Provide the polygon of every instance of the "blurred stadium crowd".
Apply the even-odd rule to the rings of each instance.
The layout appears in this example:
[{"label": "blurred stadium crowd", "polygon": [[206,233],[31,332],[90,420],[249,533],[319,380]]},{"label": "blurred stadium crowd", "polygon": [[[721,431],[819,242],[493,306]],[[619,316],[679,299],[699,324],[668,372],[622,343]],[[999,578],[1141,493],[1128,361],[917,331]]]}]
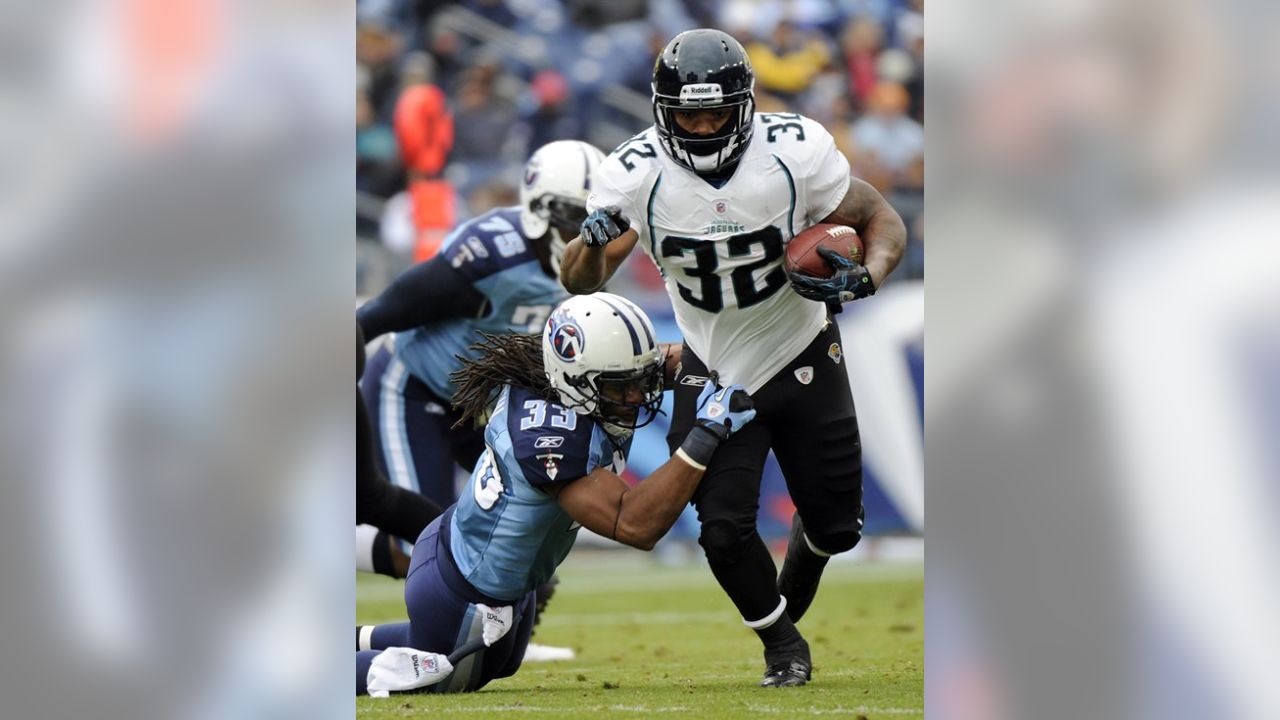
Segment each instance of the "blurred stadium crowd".
[{"label": "blurred stadium crowd", "polygon": [[[583,139],[607,152],[652,123],[650,79],[654,58],[671,36],[693,27],[715,27],[734,34],[747,48],[757,74],[757,110],[799,112],[824,123],[849,158],[855,174],[881,189],[907,221],[911,244],[894,280],[923,278],[923,0],[559,0],[457,0],[359,0],[357,42],[357,172],[358,294],[374,294],[410,262],[431,256],[451,227],[492,207],[517,204],[521,169],[530,152],[556,139]],[[659,312],[668,305],[657,273],[648,262],[629,262],[619,275],[620,290]]]}]

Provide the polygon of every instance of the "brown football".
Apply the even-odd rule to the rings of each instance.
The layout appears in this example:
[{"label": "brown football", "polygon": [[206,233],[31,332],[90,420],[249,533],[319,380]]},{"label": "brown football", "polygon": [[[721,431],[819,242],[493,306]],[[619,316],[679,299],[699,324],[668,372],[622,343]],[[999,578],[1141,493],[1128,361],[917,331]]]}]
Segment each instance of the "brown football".
[{"label": "brown football", "polygon": [[863,262],[863,247],[862,242],[854,229],[847,226],[835,224],[819,224],[804,230],[795,236],[787,246],[784,263],[785,269],[789,272],[801,272],[815,277],[826,278],[831,277],[835,270],[817,253],[817,248],[825,246],[860,264]]}]

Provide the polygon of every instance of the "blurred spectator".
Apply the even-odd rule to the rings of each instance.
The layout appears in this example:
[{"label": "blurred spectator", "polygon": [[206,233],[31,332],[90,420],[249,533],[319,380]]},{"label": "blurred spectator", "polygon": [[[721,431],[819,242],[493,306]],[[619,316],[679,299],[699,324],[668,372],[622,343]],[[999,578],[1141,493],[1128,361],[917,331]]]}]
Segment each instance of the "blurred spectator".
[{"label": "blurred spectator", "polygon": [[462,4],[468,9],[488,20],[508,28],[513,27],[517,21],[517,17],[512,11],[505,0],[466,0]]},{"label": "blurred spectator", "polygon": [[768,40],[751,42],[746,48],[755,72],[758,86],[791,100],[810,86],[815,77],[829,62],[829,51],[822,40],[806,32],[798,30],[791,22],[785,20],[778,23]]},{"label": "blurred spectator", "polygon": [[531,151],[551,141],[563,139],[575,139],[585,134],[577,121],[575,114],[571,113],[568,106],[571,98],[569,84],[562,75],[552,70],[542,70],[531,79],[529,94],[531,109],[525,118],[529,126],[529,135],[527,146]]},{"label": "blurred spectator", "polygon": [[402,173],[395,137],[390,127],[377,117],[366,92],[362,89],[357,91],[356,116],[357,190],[386,198],[403,184]]},{"label": "blurred spectator", "polygon": [[398,59],[403,48],[401,37],[394,29],[372,22],[363,22],[357,27],[356,46],[357,63],[364,78],[364,86],[373,109],[379,117],[389,117],[400,88]]},{"label": "blurred spectator", "polygon": [[841,48],[848,80],[848,93],[856,100],[855,107],[859,109],[866,106],[866,102],[877,82],[877,58],[883,45],[883,33],[879,24],[868,18],[853,19],[846,26],[841,37]]},{"label": "blurred spectator", "polygon": [[516,122],[515,108],[508,99],[497,95],[493,89],[497,69],[495,65],[482,65],[474,67],[466,73],[456,95],[457,105],[456,118],[458,131],[454,148],[454,159],[461,162],[495,162],[500,160],[504,141],[510,133]]},{"label": "blurred spectator", "polygon": [[912,10],[902,13],[897,23],[897,33],[899,44],[908,55],[911,61],[911,72],[909,76],[900,81],[907,90],[910,97],[909,115],[919,122],[923,122],[924,88],[924,35],[923,0],[911,0]]},{"label": "blurred spectator", "polygon": [[882,26],[886,25],[892,21],[894,12],[901,4],[901,0],[837,0],[837,4],[844,17],[852,18],[867,18]]},{"label": "blurred spectator", "polygon": [[395,130],[407,176],[415,238],[414,245],[414,259],[420,261],[434,256],[455,220],[455,200],[453,187],[440,177],[454,143],[454,122],[448,110],[443,92],[435,85],[421,84],[406,88],[400,97],[395,110]]},{"label": "blurred spectator", "polygon": [[868,100],[868,113],[854,123],[851,130],[855,156],[854,161],[855,172],[868,178],[874,177],[890,185],[886,188],[874,182],[882,190],[897,188],[918,188],[922,186],[923,170],[924,135],[923,126],[906,115],[909,97],[901,85],[880,82],[873,90]]}]

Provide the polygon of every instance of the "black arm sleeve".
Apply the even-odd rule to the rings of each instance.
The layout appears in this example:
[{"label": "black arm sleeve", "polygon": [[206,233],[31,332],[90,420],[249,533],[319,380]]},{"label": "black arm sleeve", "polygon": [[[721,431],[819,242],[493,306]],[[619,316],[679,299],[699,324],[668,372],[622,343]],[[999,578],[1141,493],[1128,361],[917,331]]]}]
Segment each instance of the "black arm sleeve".
[{"label": "black arm sleeve", "polygon": [[477,316],[485,306],[486,298],[452,267],[442,254],[430,260],[408,269],[398,277],[377,297],[360,307],[357,313],[357,320],[368,341],[389,332],[403,331],[436,321],[451,318]]}]

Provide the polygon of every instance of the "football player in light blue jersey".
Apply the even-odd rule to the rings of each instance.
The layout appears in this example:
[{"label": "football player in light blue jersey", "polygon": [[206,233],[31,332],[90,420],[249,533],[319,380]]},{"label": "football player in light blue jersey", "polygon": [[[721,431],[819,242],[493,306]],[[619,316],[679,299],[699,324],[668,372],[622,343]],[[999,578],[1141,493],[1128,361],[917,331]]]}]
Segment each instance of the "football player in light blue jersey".
[{"label": "football player in light blue jersey", "polygon": [[375,657],[390,647],[444,656],[482,640],[484,622],[496,609],[512,608],[510,630],[487,647],[457,663],[447,678],[429,687],[432,692],[470,691],[517,671],[524,657],[534,619],[535,588],[549,578],[571,549],[580,527],[633,547],[649,550],[669,529],[688,502],[717,446],[751,421],[755,414],[751,398],[741,386],[718,387],[713,379],[703,387],[693,427],[671,459],[634,487],[620,479],[634,431],[655,417],[666,377],[673,373],[677,356],[658,342],[648,317],[628,300],[604,292],[567,299],[551,314],[541,337],[518,334],[487,335],[477,349],[483,353],[454,374],[462,422],[488,415],[484,453],[458,503],[429,525],[417,542],[404,591],[410,622],[357,628],[357,693],[366,692]]},{"label": "football player in light blue jersey", "polygon": [[[371,356],[360,386],[373,422],[379,462],[392,483],[419,492],[445,508],[456,500],[454,484],[456,464],[470,472],[485,447],[481,426],[460,424],[451,402],[455,387],[449,376],[459,368],[463,358],[474,358],[478,333],[539,333],[553,307],[568,295],[557,280],[559,259],[567,240],[575,236],[583,219],[593,171],[603,159],[601,151],[581,141],[557,141],[539,148],[526,164],[520,206],[493,209],[457,227],[445,241],[439,255],[404,272],[385,291],[358,309],[357,320],[369,342],[394,331],[393,339]],[[388,536],[363,527],[357,534],[359,567],[397,576],[404,572],[393,567]]]}]

